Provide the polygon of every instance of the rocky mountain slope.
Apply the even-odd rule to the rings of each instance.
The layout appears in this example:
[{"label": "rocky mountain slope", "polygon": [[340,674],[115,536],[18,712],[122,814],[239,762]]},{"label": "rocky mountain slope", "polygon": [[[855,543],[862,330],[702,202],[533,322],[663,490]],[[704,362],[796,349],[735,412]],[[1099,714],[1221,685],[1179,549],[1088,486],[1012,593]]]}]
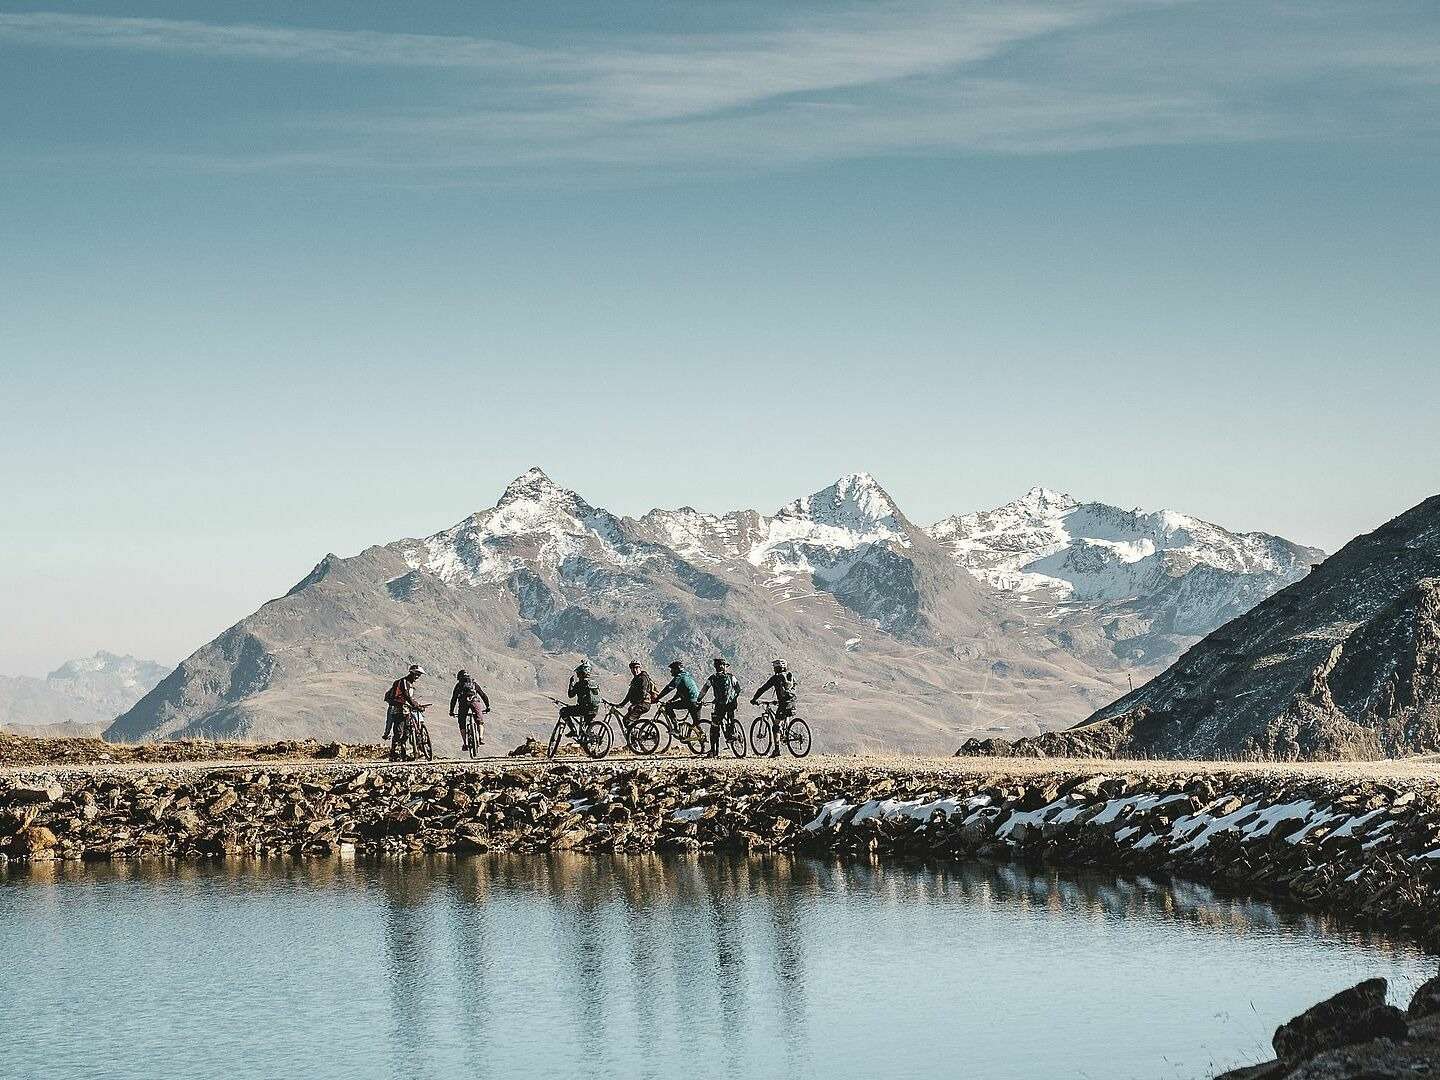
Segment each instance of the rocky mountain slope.
[{"label": "rocky mountain slope", "polygon": [[1047,607],[1055,616],[1086,612],[1118,659],[1145,666],[1168,662],[1204,634],[1243,613],[1270,594],[1305,576],[1325,553],[1266,533],[1233,533],[1209,522],[1172,511],[1125,510],[1098,502],[1081,503],[1070,496],[1037,486],[1015,501],[992,510],[947,518],[928,530],[975,577],[1016,596]]},{"label": "rocky mountain slope", "polygon": [[[788,657],[804,682],[807,711],[820,719],[816,743],[826,750],[886,748],[934,752],[964,733],[1037,732],[1065,724],[1116,697],[1133,665],[1110,650],[1088,609],[1048,611],[958,569],[948,547],[908,519],[874,478],[860,472],[765,516],[752,510],[712,516],[689,508],[653,511],[638,519],[613,515],[533,469],[511,482],[497,503],[432,536],[373,547],[350,559],[329,555],[300,583],[196,652],[106,733],[125,740],[189,735],[348,738],[374,736],[384,684],[414,659],[447,676],[461,666],[480,672],[497,703],[490,730],[501,744],[548,728],[554,709],[543,695],[563,689],[568,668],[585,655],[600,665],[608,693],[618,697],[626,661],[637,656],[657,675],[677,655],[703,670],[712,656],[728,656],[751,686],[766,673],[772,656]],[[441,719],[431,730],[451,742],[449,721]],[[449,688],[439,677],[428,692],[438,700]]]},{"label": "rocky mountain slope", "polygon": [[102,651],[90,657],[70,660],[43,678],[26,676],[0,677],[0,727],[22,731],[44,730],[67,734],[95,734],[152,689],[169,670],[165,666],[130,656],[121,656]]},{"label": "rocky mountain slope", "polygon": [[1157,679],[1099,711],[1076,728],[1019,745],[1019,752],[1148,755],[1170,757],[1254,757],[1278,759],[1368,758],[1440,751],[1440,495],[1350,543],[1307,576],[1206,637]]}]

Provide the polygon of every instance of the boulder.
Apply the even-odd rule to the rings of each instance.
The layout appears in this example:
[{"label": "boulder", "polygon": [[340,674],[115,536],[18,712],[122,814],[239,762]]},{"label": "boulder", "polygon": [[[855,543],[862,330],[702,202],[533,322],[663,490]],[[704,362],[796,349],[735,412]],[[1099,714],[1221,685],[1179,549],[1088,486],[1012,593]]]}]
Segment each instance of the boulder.
[{"label": "boulder", "polygon": [[1408,1031],[1405,1015],[1398,1009],[1385,1003],[1387,984],[1381,977],[1362,982],[1333,996],[1296,1017],[1276,1030],[1272,1044],[1279,1059],[1293,1064],[1303,1061],[1327,1050],[1384,1037],[1403,1039]]},{"label": "boulder", "polygon": [[1440,1015],[1440,975],[1422,984],[1416,991],[1407,1010],[1407,1016],[1412,1021],[1435,1015]]},{"label": "boulder", "polygon": [[59,783],[51,782],[47,784],[18,784],[8,792],[5,800],[11,804],[42,804],[58,802],[63,796],[65,792]]},{"label": "boulder", "polygon": [[53,849],[58,843],[57,837],[50,829],[42,825],[29,825],[17,833],[12,845],[12,851],[21,855],[35,856]]}]

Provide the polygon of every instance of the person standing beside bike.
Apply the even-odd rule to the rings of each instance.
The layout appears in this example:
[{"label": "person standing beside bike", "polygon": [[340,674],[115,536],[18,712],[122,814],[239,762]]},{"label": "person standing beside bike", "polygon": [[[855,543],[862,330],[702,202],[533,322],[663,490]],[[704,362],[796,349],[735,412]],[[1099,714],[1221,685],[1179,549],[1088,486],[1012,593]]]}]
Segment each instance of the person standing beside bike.
[{"label": "person standing beside bike", "polygon": [[701,709],[698,701],[700,689],[692,674],[686,671],[682,662],[677,660],[670,664],[671,679],[655,698],[656,704],[665,704],[667,696],[673,694],[670,704],[681,706],[689,713],[691,720],[698,727]]},{"label": "person standing beside bike", "polygon": [[601,704],[600,688],[592,673],[588,659],[577,666],[569,681],[567,696],[575,699],[575,704],[561,707],[560,717],[565,719],[574,738],[580,742],[585,726],[597,717]]},{"label": "person standing beside bike", "polygon": [[452,718],[457,718],[463,748],[469,750],[466,737],[466,719],[472,714],[475,720],[477,744],[483,745],[483,714],[490,712],[490,702],[484,690],[463,668],[456,675],[456,684],[452,692],[449,713]]},{"label": "person standing beside bike", "polygon": [[714,672],[701,689],[697,704],[702,706],[708,692],[714,691],[709,757],[719,758],[721,733],[736,722],[736,713],[741,686],[735,676],[730,672],[728,662],[717,657],[714,661]]},{"label": "person standing beside bike", "polygon": [[777,704],[771,752],[769,756],[778,758],[781,753],[781,733],[784,729],[785,721],[794,716],[795,710],[797,684],[785,661],[780,659],[772,661],[773,674],[764,684],[759,687],[751,699],[751,705],[758,705],[762,696],[768,691],[774,691]]},{"label": "person standing beside bike", "polygon": [[406,675],[394,681],[384,697],[387,708],[386,720],[382,741],[389,741],[394,733],[404,730],[406,709],[418,709],[420,705],[413,696],[413,687],[420,677],[427,673],[418,665],[411,665]]}]

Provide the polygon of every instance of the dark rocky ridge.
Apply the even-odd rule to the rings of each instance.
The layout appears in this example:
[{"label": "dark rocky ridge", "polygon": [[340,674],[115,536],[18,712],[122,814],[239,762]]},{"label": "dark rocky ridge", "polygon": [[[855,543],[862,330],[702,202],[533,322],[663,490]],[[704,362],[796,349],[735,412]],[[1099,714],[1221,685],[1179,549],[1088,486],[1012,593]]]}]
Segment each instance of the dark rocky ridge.
[{"label": "dark rocky ridge", "polygon": [[1209,758],[1292,760],[1381,758],[1440,751],[1440,496],[1435,496],[1342,549],[1310,574],[1204,638],[1164,673],[1069,730],[1016,741],[971,739],[961,749],[962,755]]}]

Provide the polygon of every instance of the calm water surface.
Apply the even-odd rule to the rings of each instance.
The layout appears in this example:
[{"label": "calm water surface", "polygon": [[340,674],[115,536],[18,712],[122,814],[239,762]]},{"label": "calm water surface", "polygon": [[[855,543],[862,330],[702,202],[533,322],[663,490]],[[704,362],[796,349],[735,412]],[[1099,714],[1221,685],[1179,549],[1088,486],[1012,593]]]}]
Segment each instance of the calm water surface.
[{"label": "calm water surface", "polygon": [[498,1077],[804,1078],[959,1077],[981,1080],[1195,1077],[1262,1056],[1276,1023],[1365,975],[1387,975],[1398,998],[1435,970],[1435,961],[1414,947],[1283,916],[1263,904],[1219,900],[1199,888],[991,866],[875,866],[797,860],[556,855],[379,861],[36,868],[0,876],[0,1075],[19,1077]]}]

